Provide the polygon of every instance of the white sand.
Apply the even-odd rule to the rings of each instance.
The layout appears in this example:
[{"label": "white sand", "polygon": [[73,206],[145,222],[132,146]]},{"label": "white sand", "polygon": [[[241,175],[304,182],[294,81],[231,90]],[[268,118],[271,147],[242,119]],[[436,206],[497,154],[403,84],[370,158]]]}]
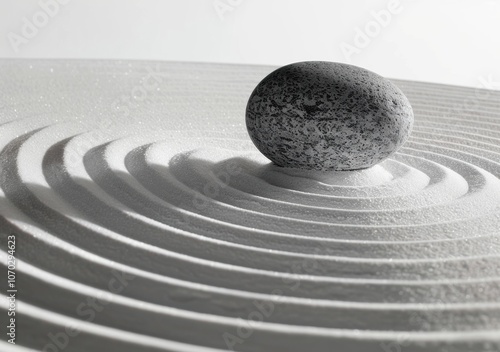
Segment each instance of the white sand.
[{"label": "white sand", "polygon": [[[33,350],[61,350],[48,336],[53,333],[69,351],[207,351],[232,349],[240,351],[476,351],[500,351],[500,93],[413,82],[395,81],[411,100],[415,113],[414,134],[398,154],[375,167],[360,171],[323,173],[277,168],[257,152],[246,133],[243,116],[246,100],[253,88],[273,67],[143,62],[2,60],[0,64],[0,258],[6,272],[6,235],[17,234],[18,326],[17,344]],[[112,294],[109,287],[118,282],[112,271],[128,274],[120,290]],[[66,325],[78,326],[79,335],[64,339]],[[0,315],[6,317],[7,300],[3,297]],[[98,297],[97,306],[89,306],[88,297]],[[474,108],[463,108],[466,99],[476,103]]]}]

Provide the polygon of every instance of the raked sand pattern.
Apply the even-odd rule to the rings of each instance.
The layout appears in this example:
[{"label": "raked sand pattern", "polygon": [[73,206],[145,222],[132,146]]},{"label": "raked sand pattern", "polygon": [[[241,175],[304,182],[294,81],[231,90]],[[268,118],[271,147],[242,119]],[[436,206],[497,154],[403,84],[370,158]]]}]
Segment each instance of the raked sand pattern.
[{"label": "raked sand pattern", "polygon": [[[19,351],[250,351],[463,352],[500,351],[500,92],[405,81],[393,81],[408,96],[416,116],[412,134],[402,149],[385,161],[367,170],[327,173],[277,168],[256,150],[246,131],[244,114],[247,100],[255,85],[275,68],[260,66],[113,61],[0,60],[0,252],[2,271],[6,272],[7,234],[17,235],[17,346],[0,343],[0,350]],[[6,290],[2,290],[1,310],[2,324],[7,316]]]}]

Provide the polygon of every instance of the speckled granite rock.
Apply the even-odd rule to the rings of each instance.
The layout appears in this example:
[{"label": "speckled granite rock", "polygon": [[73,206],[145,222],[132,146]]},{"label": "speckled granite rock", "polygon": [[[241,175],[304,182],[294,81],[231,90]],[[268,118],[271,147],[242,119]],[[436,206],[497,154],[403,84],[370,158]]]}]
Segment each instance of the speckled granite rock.
[{"label": "speckled granite rock", "polygon": [[312,61],[296,63],[279,68],[263,79],[250,96],[246,111],[246,122],[248,131],[253,142],[262,153],[279,166],[307,169],[328,170],[352,170],[370,167],[391,155],[407,140],[413,124],[413,112],[407,97],[390,81],[370,71],[351,65],[329,62]]}]

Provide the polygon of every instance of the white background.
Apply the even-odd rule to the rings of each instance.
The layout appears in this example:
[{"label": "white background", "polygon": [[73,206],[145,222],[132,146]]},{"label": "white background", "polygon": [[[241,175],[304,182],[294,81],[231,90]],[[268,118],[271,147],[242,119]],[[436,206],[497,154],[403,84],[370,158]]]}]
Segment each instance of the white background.
[{"label": "white background", "polygon": [[[72,0],[54,10],[55,14],[44,23],[40,2],[49,3],[56,0],[0,0],[0,58],[85,58],[169,60],[282,65],[292,62],[307,60],[323,60],[345,62],[364,67],[387,77],[500,89],[500,1],[490,0],[461,1],[457,0],[401,0],[397,13],[392,13],[388,23],[378,24],[373,14],[387,11],[390,1],[316,0],[299,1],[271,0]],[[32,22],[38,13],[39,28],[30,39],[21,33],[26,20]],[[361,48],[355,46],[354,36],[361,31],[370,35]],[[341,46],[352,45],[358,52],[345,56]],[[12,37],[24,38],[23,43],[11,44]]]}]

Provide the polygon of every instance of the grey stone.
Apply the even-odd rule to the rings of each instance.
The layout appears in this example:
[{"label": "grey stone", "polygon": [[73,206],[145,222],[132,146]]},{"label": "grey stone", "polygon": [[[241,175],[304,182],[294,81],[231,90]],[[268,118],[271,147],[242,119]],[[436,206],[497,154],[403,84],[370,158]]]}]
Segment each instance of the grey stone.
[{"label": "grey stone", "polygon": [[332,62],[312,61],[291,64],[277,69],[262,80],[250,96],[246,111],[246,123],[249,134],[256,147],[268,158],[279,166],[305,169],[328,170],[351,170],[367,168],[381,161],[397,151],[408,138],[413,124],[413,111],[407,98],[392,82],[372,72],[356,66]]}]

